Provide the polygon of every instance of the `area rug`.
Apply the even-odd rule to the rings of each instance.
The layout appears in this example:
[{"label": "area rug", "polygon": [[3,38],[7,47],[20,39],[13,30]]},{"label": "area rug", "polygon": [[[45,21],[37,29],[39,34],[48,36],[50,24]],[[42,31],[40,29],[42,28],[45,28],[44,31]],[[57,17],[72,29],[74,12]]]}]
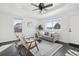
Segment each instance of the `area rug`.
[{"label": "area rug", "polygon": [[35,56],[51,56],[55,54],[59,49],[63,47],[63,45],[62,44],[54,43],[43,40],[42,42],[38,44],[39,50],[39,51],[35,48],[31,50],[31,53]]}]

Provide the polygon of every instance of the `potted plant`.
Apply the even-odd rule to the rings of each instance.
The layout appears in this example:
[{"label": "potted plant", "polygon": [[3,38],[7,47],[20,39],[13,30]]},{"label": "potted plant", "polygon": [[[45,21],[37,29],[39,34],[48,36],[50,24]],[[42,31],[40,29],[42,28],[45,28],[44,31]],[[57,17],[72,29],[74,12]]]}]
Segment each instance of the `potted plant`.
[{"label": "potted plant", "polygon": [[39,25],[38,28],[39,30],[43,30],[43,29],[42,25]]}]

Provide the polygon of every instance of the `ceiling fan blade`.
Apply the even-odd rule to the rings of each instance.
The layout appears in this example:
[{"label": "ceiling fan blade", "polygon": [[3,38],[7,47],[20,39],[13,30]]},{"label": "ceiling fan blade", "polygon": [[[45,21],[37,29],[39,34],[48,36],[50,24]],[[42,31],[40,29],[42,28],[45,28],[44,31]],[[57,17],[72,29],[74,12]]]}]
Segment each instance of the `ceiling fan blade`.
[{"label": "ceiling fan blade", "polygon": [[39,6],[33,3],[30,4],[36,7],[37,7]]},{"label": "ceiling fan blade", "polygon": [[53,6],[53,4],[49,4],[45,6],[43,7],[45,8]]},{"label": "ceiling fan blade", "polygon": [[31,11],[35,11],[40,9],[34,9]]}]

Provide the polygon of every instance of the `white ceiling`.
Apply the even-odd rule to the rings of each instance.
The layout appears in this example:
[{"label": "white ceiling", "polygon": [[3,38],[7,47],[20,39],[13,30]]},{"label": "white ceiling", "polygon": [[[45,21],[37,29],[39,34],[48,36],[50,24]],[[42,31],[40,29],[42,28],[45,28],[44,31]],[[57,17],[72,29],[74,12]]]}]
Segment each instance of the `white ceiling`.
[{"label": "white ceiling", "polygon": [[47,11],[43,14],[42,15],[38,13],[40,12],[38,11],[32,11],[32,10],[37,8],[33,6],[29,3],[1,3],[0,6],[0,12],[5,12],[17,15],[22,16],[34,18],[39,19],[45,18],[55,15],[63,13],[67,13],[75,11],[78,11],[79,9],[79,4],[77,3],[53,3],[53,7],[49,7]]}]

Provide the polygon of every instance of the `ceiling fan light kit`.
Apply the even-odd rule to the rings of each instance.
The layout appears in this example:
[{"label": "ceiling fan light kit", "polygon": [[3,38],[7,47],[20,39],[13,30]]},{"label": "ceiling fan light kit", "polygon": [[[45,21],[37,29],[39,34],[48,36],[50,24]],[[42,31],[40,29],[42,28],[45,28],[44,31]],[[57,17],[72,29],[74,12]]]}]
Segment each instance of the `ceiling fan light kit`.
[{"label": "ceiling fan light kit", "polygon": [[46,3],[40,3],[37,5],[33,3],[30,4],[34,6],[38,8],[37,9],[33,9],[32,11],[36,11],[39,10],[40,12],[38,13],[43,14],[43,13],[41,12],[46,11],[48,10],[46,8],[54,6],[53,5],[53,3],[46,5],[44,4]]}]

